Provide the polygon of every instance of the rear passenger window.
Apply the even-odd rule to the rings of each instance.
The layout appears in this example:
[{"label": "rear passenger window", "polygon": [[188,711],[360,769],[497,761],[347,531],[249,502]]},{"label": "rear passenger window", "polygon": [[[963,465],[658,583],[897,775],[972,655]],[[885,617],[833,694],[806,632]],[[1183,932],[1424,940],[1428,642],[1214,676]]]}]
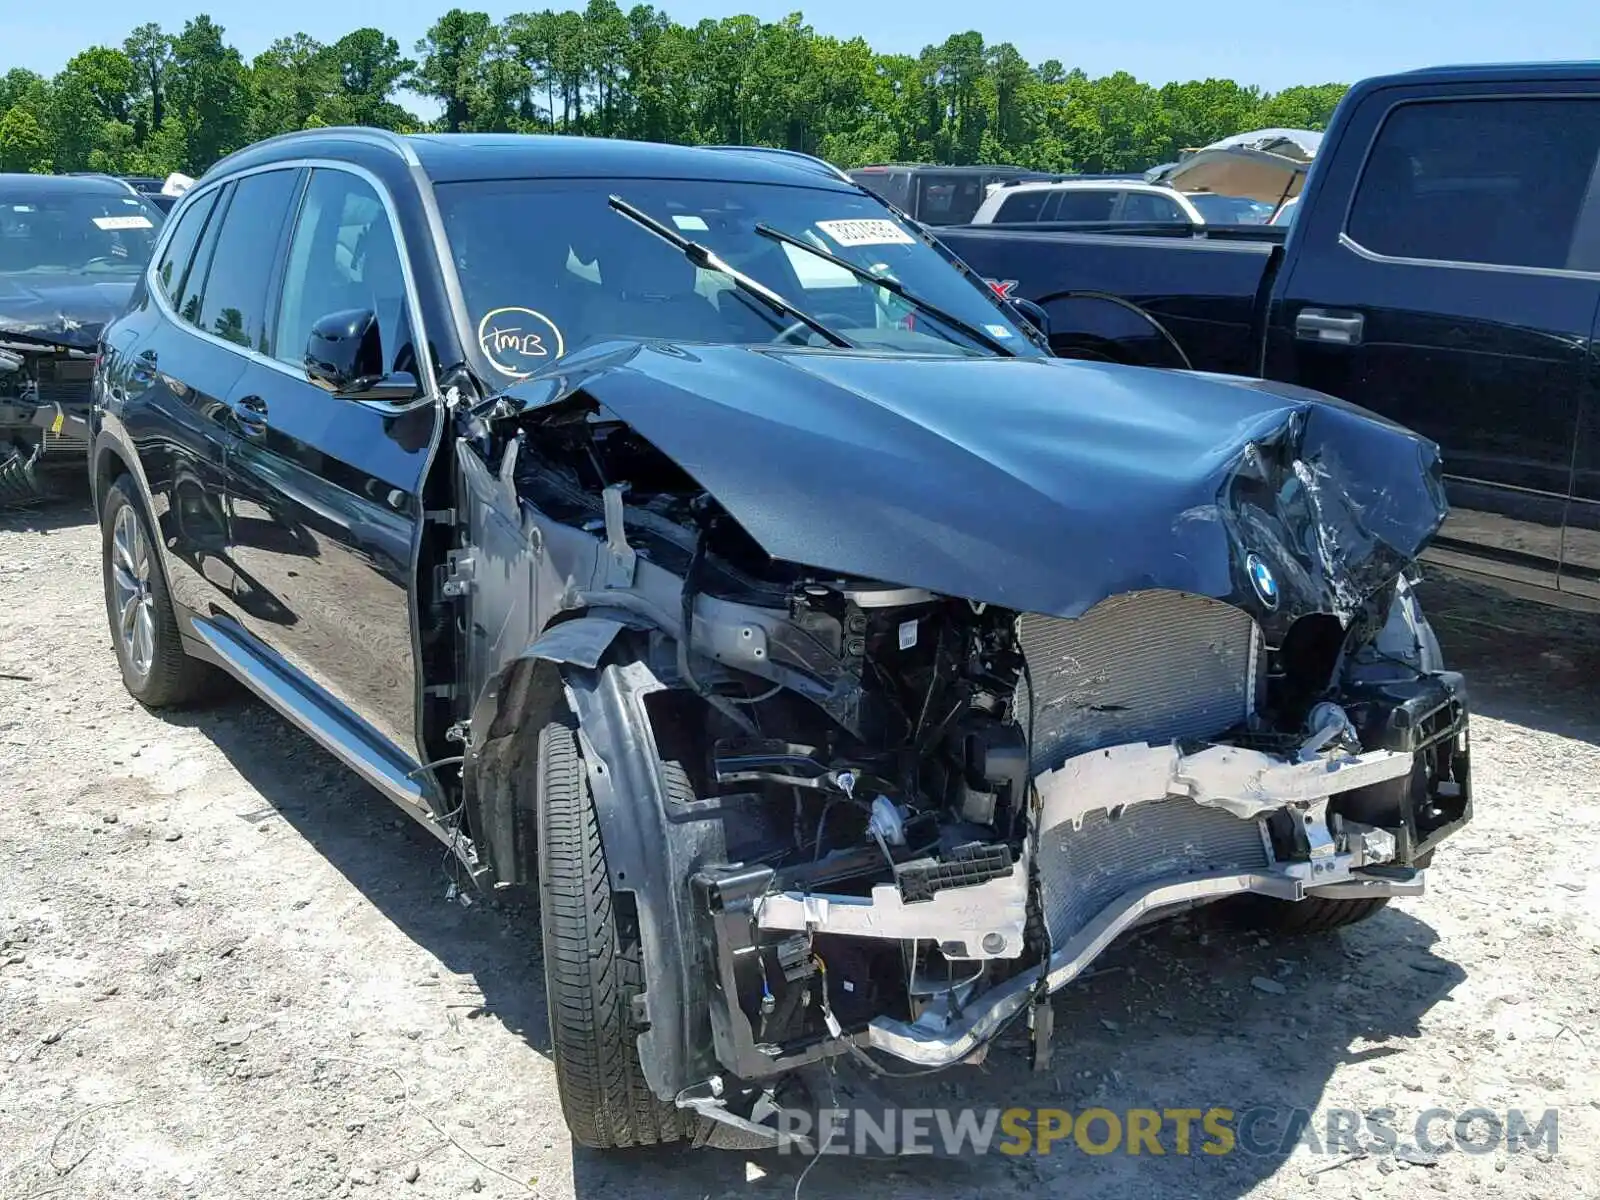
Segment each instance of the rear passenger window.
[{"label": "rear passenger window", "polygon": [[387,369],[416,372],[415,356],[405,316],[406,294],[400,258],[387,213],[375,189],[360,177],[343,171],[316,168],[311,176],[287,257],[281,305],[276,324],[275,356],[286,363],[302,365],[311,328],[323,316],[351,310],[368,310],[376,314]]},{"label": "rear passenger window", "polygon": [[994,219],[998,223],[1023,222],[1033,222],[1041,219],[1041,211],[1049,193],[1042,190],[1032,190],[1017,193],[1005,199],[999,208]]},{"label": "rear passenger window", "polygon": [[1175,201],[1167,197],[1138,192],[1126,193],[1122,211],[1122,219],[1130,222],[1147,223],[1176,223],[1185,221],[1185,215]]},{"label": "rear passenger window", "polygon": [[287,169],[246,176],[236,182],[232,199],[225,210],[206,276],[198,323],[204,331],[247,348],[264,348],[264,322],[268,285],[279,248],[280,235],[296,185],[297,170]]},{"label": "rear passenger window", "polygon": [[1112,219],[1112,210],[1119,193],[1109,190],[1071,190],[1063,189],[1060,202],[1054,219],[1062,221],[1108,221]]},{"label": "rear passenger window", "polygon": [[163,251],[156,270],[157,282],[166,298],[176,306],[182,293],[184,278],[189,269],[194,252],[219,193],[215,189],[197,198],[180,216]]},{"label": "rear passenger window", "polygon": [[1539,268],[1589,267],[1571,261],[1574,231],[1590,190],[1600,143],[1600,101],[1580,99],[1491,99],[1410,104],[1395,109],[1383,124],[1368,159],[1353,202],[1346,233],[1364,249],[1390,257]]}]

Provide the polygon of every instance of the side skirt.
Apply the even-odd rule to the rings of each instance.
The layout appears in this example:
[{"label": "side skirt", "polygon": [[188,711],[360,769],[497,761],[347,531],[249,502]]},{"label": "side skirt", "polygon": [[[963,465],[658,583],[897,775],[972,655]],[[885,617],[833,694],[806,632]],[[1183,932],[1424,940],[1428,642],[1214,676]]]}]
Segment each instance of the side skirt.
[{"label": "side skirt", "polygon": [[420,780],[420,764],[399,750],[343,705],[308,680],[300,671],[229,620],[190,616],[186,647],[234,676],[270,706],[369,783],[450,848],[475,876],[480,870],[470,839],[440,821]]}]

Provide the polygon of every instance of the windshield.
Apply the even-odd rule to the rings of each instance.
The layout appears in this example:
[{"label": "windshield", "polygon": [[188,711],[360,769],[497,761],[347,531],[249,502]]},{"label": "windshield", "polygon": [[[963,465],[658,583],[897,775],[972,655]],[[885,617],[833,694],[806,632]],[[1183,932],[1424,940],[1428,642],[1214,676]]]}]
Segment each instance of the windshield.
[{"label": "windshield", "polygon": [[98,191],[38,193],[0,190],[0,274],[137,276],[149,261],[164,214],[133,194]]},{"label": "windshield", "polygon": [[620,338],[747,345],[827,346],[826,339],[742,291],[724,273],[694,265],[679,250],[609,207],[612,194],[694,241],[859,347],[931,354],[987,356],[994,352],[973,337],[842,267],[757,232],[762,223],[890,280],[1023,355],[1041,353],[987,290],[967,279],[870,196],[830,189],[712,181],[583,179],[483,181],[440,184],[435,191],[477,344],[489,366],[502,376],[521,377],[587,345]]}]

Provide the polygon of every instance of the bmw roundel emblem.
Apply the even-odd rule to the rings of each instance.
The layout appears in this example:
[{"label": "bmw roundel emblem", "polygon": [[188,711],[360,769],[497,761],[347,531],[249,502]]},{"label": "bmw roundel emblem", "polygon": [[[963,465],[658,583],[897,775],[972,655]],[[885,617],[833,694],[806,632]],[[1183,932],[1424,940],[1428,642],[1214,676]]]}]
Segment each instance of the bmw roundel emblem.
[{"label": "bmw roundel emblem", "polygon": [[1279,589],[1277,580],[1271,569],[1258,555],[1252,553],[1247,556],[1246,567],[1251,583],[1261,602],[1269,609],[1275,609],[1279,601]]}]

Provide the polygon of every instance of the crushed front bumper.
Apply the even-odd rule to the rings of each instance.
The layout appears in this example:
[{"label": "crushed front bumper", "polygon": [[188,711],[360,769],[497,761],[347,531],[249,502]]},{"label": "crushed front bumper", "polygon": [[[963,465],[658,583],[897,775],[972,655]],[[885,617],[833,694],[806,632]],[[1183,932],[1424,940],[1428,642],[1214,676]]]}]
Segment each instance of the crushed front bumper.
[{"label": "crushed front bumper", "polygon": [[[950,1066],[971,1058],[1020,1010],[1072,982],[1127,928],[1188,907],[1247,892],[1293,902],[1309,898],[1363,898],[1421,894],[1425,882],[1420,858],[1471,817],[1466,707],[1459,675],[1439,673],[1377,686],[1350,707],[1367,750],[1294,755],[1215,743],[1186,754],[1180,747],[1130,743],[1080,754],[1035,778],[1039,798],[1034,857],[1007,874],[910,904],[889,885],[866,897],[770,891],[765,870],[698,874],[694,892],[721,970],[712,1005],[718,1058],[743,1080],[769,1077],[856,1044],[926,1067]],[[910,1019],[876,1015],[860,1029],[802,1049],[760,1044],[738,1000],[758,942],[793,933],[933,942],[947,958],[1003,967],[1025,953],[1024,922],[1031,912],[1049,940],[1037,964],[1020,964],[985,989],[976,969],[970,982],[923,996]]]}]

